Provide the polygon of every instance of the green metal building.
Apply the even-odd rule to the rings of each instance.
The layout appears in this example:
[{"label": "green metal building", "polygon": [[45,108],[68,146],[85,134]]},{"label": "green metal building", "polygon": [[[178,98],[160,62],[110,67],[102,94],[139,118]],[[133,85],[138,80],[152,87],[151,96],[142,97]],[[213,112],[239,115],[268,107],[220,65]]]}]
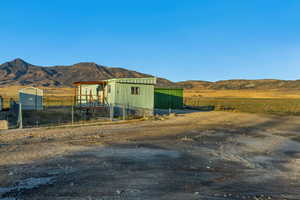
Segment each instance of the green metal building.
[{"label": "green metal building", "polygon": [[119,78],[97,81],[87,81],[75,82],[74,85],[76,86],[75,91],[75,104],[80,107],[99,106],[114,106],[118,107],[125,106],[128,108],[138,108],[152,110],[155,108],[162,109],[183,109],[183,89],[165,88],[155,88],[156,82],[156,77],[150,77],[148,78]]},{"label": "green metal building", "polygon": [[156,83],[156,77],[150,77],[148,78],[121,78],[111,79],[99,81],[85,81],[75,82],[74,85],[76,86],[75,91],[75,99],[76,105],[83,107],[87,106],[108,105],[119,106],[133,107],[154,110],[154,87]]},{"label": "green metal building", "polygon": [[182,109],[184,105],[183,100],[183,89],[181,88],[155,88],[154,93],[154,100],[155,108],[160,109]]},{"label": "green metal building", "polygon": [[156,78],[119,78],[117,79],[108,79],[107,100],[109,104],[120,105],[125,105],[131,107],[143,108],[148,109],[154,109],[154,86],[156,83]]}]

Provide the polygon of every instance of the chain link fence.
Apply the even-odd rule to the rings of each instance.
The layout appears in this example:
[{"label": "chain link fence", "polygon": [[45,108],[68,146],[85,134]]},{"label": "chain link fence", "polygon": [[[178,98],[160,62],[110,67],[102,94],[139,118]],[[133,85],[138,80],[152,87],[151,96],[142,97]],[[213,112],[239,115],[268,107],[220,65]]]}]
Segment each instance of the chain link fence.
[{"label": "chain link fence", "polygon": [[89,104],[81,107],[74,104],[74,96],[53,96],[47,95],[43,97],[43,107],[39,110],[29,110],[22,108],[20,105],[18,97],[2,97],[2,110],[0,113],[0,120],[5,120],[9,123],[9,128],[24,128],[43,127],[67,125],[72,125],[98,122],[115,121],[142,118],[146,116],[153,115],[153,110],[125,105],[97,105]]}]

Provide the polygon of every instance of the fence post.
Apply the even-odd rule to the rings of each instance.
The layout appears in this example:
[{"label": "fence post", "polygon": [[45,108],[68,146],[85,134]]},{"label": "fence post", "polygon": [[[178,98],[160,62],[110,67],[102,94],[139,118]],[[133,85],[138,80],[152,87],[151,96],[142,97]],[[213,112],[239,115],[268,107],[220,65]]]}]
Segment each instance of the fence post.
[{"label": "fence post", "polygon": [[122,111],[123,116],[123,120],[126,120],[126,108],[124,103],[122,106],[123,110]]},{"label": "fence post", "polygon": [[74,106],[72,105],[71,116],[72,114],[71,118],[72,122],[72,126],[74,123]]},{"label": "fence post", "polygon": [[23,104],[19,103],[19,114],[18,119],[19,125],[19,129],[22,129],[23,127],[22,113],[22,105]]},{"label": "fence post", "polygon": [[114,113],[114,108],[113,104],[110,104],[110,120],[113,121]]}]

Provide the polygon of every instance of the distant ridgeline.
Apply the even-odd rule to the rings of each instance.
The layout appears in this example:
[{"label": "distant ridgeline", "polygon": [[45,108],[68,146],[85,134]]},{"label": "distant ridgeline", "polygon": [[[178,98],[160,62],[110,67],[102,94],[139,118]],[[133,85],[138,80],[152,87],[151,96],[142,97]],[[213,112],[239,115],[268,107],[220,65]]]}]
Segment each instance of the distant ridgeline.
[{"label": "distant ridgeline", "polygon": [[[59,87],[72,87],[73,82],[80,81],[96,81],[109,79],[116,78],[141,78],[150,77],[151,75],[141,73],[134,71],[129,70],[122,68],[116,68],[99,65],[95,63],[80,63],[68,66],[59,66],[45,67],[33,65],[26,62],[20,59],[16,59],[14,60],[0,65],[0,86],[20,85],[25,86]],[[173,86],[176,84],[164,78],[157,78],[157,86]]]},{"label": "distant ridgeline", "polygon": [[[118,68],[108,67],[90,62],[83,62],[68,66],[59,66],[45,67],[33,65],[26,62],[21,59],[15,59],[15,60],[1,64],[0,67],[0,87],[15,85],[28,86],[53,87],[72,87],[72,83],[78,81],[96,81],[117,78],[143,78],[151,76],[151,75],[146,74],[122,68]],[[290,81],[269,79],[253,80],[229,80],[213,82],[194,80],[196,81],[184,81],[175,83],[163,78],[157,78],[157,87],[182,87],[186,89],[190,89],[229,90],[252,89],[260,89],[264,90],[273,89],[300,89],[300,80]],[[199,79],[202,77],[199,74]]]},{"label": "distant ridgeline", "polygon": [[300,80],[289,81],[283,80],[266,79],[263,79],[259,80],[229,80],[213,82],[201,81],[188,81],[178,82],[177,85],[183,87],[187,89],[202,89],[221,90],[231,90],[252,89],[262,90],[275,89],[300,89]]}]

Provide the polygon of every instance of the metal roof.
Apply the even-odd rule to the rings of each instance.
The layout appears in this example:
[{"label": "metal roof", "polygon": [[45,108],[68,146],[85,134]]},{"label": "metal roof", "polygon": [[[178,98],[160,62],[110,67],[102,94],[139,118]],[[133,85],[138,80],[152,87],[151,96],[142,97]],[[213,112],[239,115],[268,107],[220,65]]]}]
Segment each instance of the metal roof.
[{"label": "metal roof", "polygon": [[100,84],[104,84],[108,82],[105,80],[101,80],[103,81],[82,81],[74,82],[73,85],[91,85]]},{"label": "metal roof", "polygon": [[145,78],[123,78],[109,79],[108,81],[110,82],[125,83],[142,84],[148,84],[155,85],[156,83],[156,77],[147,77]]},{"label": "metal roof", "polygon": [[105,80],[97,81],[82,81],[74,82],[73,85],[90,85],[101,84],[105,84],[109,82],[126,83],[143,84],[151,84],[155,85],[156,83],[156,77],[148,77],[146,78],[117,78]]}]

